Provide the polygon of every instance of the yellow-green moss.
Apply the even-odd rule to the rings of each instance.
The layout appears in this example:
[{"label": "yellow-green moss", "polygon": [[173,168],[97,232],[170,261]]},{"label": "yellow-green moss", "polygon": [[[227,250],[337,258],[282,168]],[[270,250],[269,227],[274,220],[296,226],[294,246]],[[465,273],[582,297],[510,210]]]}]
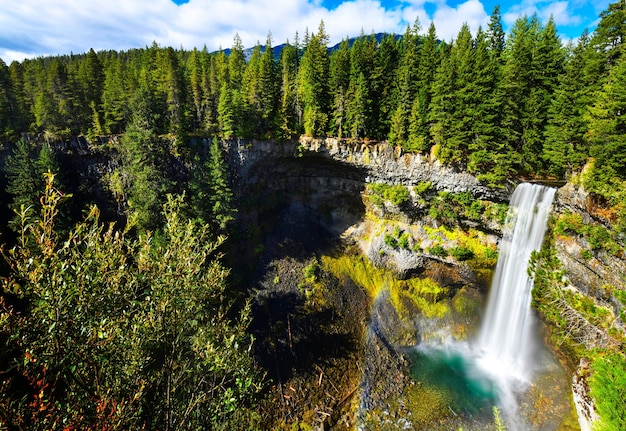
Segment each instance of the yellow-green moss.
[{"label": "yellow-green moss", "polygon": [[390,299],[398,314],[403,319],[410,319],[416,310],[429,318],[438,317],[443,317],[449,313],[449,308],[446,302],[441,300],[447,293],[447,289],[439,285],[430,279],[413,278],[408,280],[397,280],[389,269],[377,268],[366,259],[361,256],[351,256],[343,255],[339,257],[332,257],[326,256],[322,257],[322,264],[325,270],[331,273],[340,279],[348,277],[355,283],[364,289],[372,300],[378,296],[383,290],[388,290]]}]

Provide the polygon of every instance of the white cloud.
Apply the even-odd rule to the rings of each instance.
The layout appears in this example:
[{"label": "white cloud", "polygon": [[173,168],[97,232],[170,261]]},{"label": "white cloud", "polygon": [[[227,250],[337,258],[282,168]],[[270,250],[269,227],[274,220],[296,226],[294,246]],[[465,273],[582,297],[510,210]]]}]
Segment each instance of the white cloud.
[{"label": "white cloud", "polygon": [[582,17],[575,12],[586,6],[587,1],[583,0],[563,1],[531,0],[523,0],[522,3],[512,6],[507,12],[503,14],[503,20],[506,24],[511,25],[520,17],[525,16],[529,17],[536,14],[541,21],[546,23],[552,15],[557,26],[562,26],[579,25],[582,21]]},{"label": "white cloud", "polygon": [[452,8],[444,4],[439,7],[434,14],[433,19],[439,38],[443,40],[449,41],[455,38],[464,23],[466,22],[474,35],[480,26],[486,29],[489,21],[489,16],[485,11],[483,4],[478,0],[469,0],[460,4],[456,8]]}]

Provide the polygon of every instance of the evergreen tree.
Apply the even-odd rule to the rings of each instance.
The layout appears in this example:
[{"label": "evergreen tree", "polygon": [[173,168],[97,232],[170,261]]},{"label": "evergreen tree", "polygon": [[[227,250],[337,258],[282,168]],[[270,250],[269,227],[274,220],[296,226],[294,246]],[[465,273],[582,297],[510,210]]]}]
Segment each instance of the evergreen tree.
[{"label": "evergreen tree", "polygon": [[603,69],[607,71],[612,67],[623,54],[623,46],[626,41],[626,2],[619,0],[608,5],[608,8],[602,12],[599,17],[600,19],[596,28],[592,43],[597,51],[602,57]]},{"label": "evergreen tree", "polygon": [[333,135],[342,138],[346,136],[348,131],[346,126],[348,122],[347,117],[349,99],[350,77],[350,51],[349,38],[342,40],[337,50],[333,52],[330,58],[330,73],[331,87],[333,91],[333,116],[330,131]]},{"label": "evergreen tree", "polygon": [[421,29],[418,18],[415,23],[407,28],[404,35],[400,51],[400,57],[398,69],[396,76],[398,90],[396,107],[392,115],[390,127],[389,140],[392,144],[397,145],[406,146],[409,135],[409,120],[417,88],[417,74],[419,70],[420,42],[419,30]]},{"label": "evergreen tree", "polygon": [[621,113],[626,111],[626,58],[620,57],[610,72],[608,81],[595,96],[595,103],[589,109],[586,119],[588,123],[588,138],[591,144],[591,154],[595,159],[592,171],[586,182],[587,188],[609,199],[618,195],[614,192],[623,188],[622,184],[626,177],[626,120]]},{"label": "evergreen tree", "polygon": [[298,73],[298,90],[300,99],[304,108],[303,116],[304,134],[311,136],[325,136],[329,124],[330,106],[329,71],[329,57],[327,49],[328,40],[323,21],[319,25],[318,32],[310,36],[309,41],[305,40],[305,48]]},{"label": "evergreen tree", "polygon": [[102,107],[104,119],[104,132],[108,134],[118,134],[123,132],[128,114],[128,103],[129,99],[124,82],[124,67],[120,57],[116,56],[110,59],[105,69],[102,98]]},{"label": "evergreen tree", "polygon": [[[533,87],[536,83],[534,73],[537,69],[533,63],[534,52],[538,42],[539,28],[539,23],[536,16],[531,19],[525,16],[517,19],[507,39],[507,44],[504,54],[504,61],[502,81],[503,100],[502,111],[502,125],[506,132],[507,146],[521,156],[525,148],[529,150],[536,147],[537,131],[535,127],[537,118],[534,111],[534,104],[537,103],[536,96],[541,93]],[[525,159],[526,168],[538,161],[533,158]]]},{"label": "evergreen tree", "polygon": [[241,132],[239,136],[246,137],[251,135],[256,136],[262,135],[261,124],[261,108],[260,77],[261,48],[258,42],[253,49],[249,60],[243,74],[242,90],[242,95],[244,99],[242,118],[243,122],[240,126]]},{"label": "evergreen tree", "polygon": [[522,154],[525,162],[532,172],[542,167],[540,156],[543,150],[544,134],[547,123],[549,106],[558,85],[559,79],[563,72],[564,54],[560,39],[557,34],[555,22],[551,17],[544,28],[539,31],[532,63],[531,90],[527,100],[525,109],[527,121],[523,136],[523,142]]},{"label": "evergreen tree", "polygon": [[19,115],[16,97],[15,98],[13,83],[10,74],[10,70],[0,58],[0,138],[4,137],[8,138],[12,137],[19,132],[18,115]]},{"label": "evergreen tree", "polygon": [[263,54],[260,61],[259,74],[259,94],[260,132],[261,136],[270,137],[274,135],[276,130],[278,106],[279,85],[278,84],[279,80],[277,64],[274,55],[274,50],[272,46],[272,39],[271,34],[268,34]]},{"label": "evergreen tree", "polygon": [[455,96],[456,74],[455,65],[451,53],[444,53],[441,62],[436,71],[433,84],[433,96],[429,112],[428,120],[431,124],[430,131],[435,147],[436,156],[444,162],[457,162],[454,159],[455,154],[449,150],[447,141],[452,121],[453,110],[455,109]]},{"label": "evergreen tree", "polygon": [[501,127],[502,93],[499,86],[501,68],[499,58],[494,56],[488,34],[480,30],[476,36],[472,94],[474,109],[472,125],[472,135],[468,147],[470,152],[467,166],[469,171],[476,174],[478,178],[493,186],[501,187],[510,172],[513,159],[511,150],[507,145],[504,132]]},{"label": "evergreen tree", "polygon": [[102,97],[104,81],[105,78],[102,64],[94,50],[90,49],[85,58],[80,63],[78,69],[78,81],[81,87],[81,94],[80,103],[83,108],[89,107],[89,111],[85,111],[91,114],[89,118],[82,119],[81,122],[88,126],[88,135],[102,135],[104,131],[102,124]]},{"label": "evergreen tree", "polygon": [[376,41],[373,36],[367,37],[361,32],[361,36],[354,43],[351,50],[350,67],[350,80],[347,117],[349,122],[350,132],[351,136],[356,139],[372,136],[372,131],[375,129],[373,115],[373,100],[372,98],[374,89],[372,85],[371,74],[376,58]]},{"label": "evergreen tree", "polygon": [[419,64],[418,79],[419,79],[417,93],[412,108],[409,124],[408,149],[421,152],[425,152],[429,150],[431,145],[430,130],[431,125],[428,120],[428,114],[432,98],[432,88],[435,72],[439,62],[439,58],[437,50],[438,41],[434,24],[431,22],[428,32],[421,49],[421,56]]},{"label": "evergreen tree", "polygon": [[489,51],[493,59],[500,60],[504,51],[506,44],[506,36],[503,28],[501,14],[499,5],[496,5],[493,10],[490,20],[487,32]]},{"label": "evergreen tree", "polygon": [[114,185],[115,189],[125,188],[128,199],[128,215],[134,214],[139,230],[156,230],[159,226],[158,222],[161,209],[165,201],[166,194],[172,191],[172,184],[165,173],[169,154],[166,142],[157,136],[157,126],[160,122],[160,113],[154,108],[159,105],[155,102],[156,97],[148,87],[141,86],[131,100],[130,108],[133,116],[121,140],[121,151],[123,164],[121,174],[116,177],[121,178],[127,183]]},{"label": "evergreen tree", "polygon": [[299,50],[296,35],[296,45],[292,45],[288,42],[283,48],[280,55],[281,83],[280,90],[280,125],[279,136],[285,138],[290,138],[299,132],[302,121],[302,109],[299,98],[298,83]]},{"label": "evergreen tree", "polygon": [[588,85],[586,85],[584,72],[586,68],[587,54],[590,43],[590,39],[586,31],[581,36],[576,46],[569,48],[570,52],[569,59],[566,63],[564,72],[560,77],[559,84],[549,108],[543,151],[543,157],[548,168],[548,172],[561,178],[566,174],[570,174],[582,168],[589,155],[589,150],[585,135],[587,128],[583,118],[587,102]]},{"label": "evergreen tree", "polygon": [[396,36],[388,34],[383,37],[377,50],[377,56],[371,77],[372,85],[374,89],[374,94],[372,98],[375,102],[373,105],[373,117],[376,123],[376,129],[373,137],[380,140],[388,138],[390,127],[390,121],[397,97],[395,83],[399,57],[396,41]]},{"label": "evergreen tree", "polygon": [[[20,222],[23,212],[30,208],[36,216],[40,207],[40,199],[45,189],[44,173],[59,174],[60,170],[55,153],[49,145],[45,144],[38,150],[32,142],[21,139],[16,144],[11,155],[7,158],[5,170],[7,181],[6,191],[11,197],[11,201],[8,206],[15,214],[9,225],[18,234],[21,230]],[[60,183],[57,187],[64,187]]]},{"label": "evergreen tree", "polygon": [[450,51],[453,73],[453,79],[451,83],[451,91],[450,108],[444,106],[445,112],[441,129],[446,137],[440,140],[441,146],[439,154],[440,160],[461,164],[466,160],[468,153],[468,147],[474,136],[473,129],[478,101],[476,97],[477,88],[475,82],[474,49],[472,36],[468,25],[464,23]]}]

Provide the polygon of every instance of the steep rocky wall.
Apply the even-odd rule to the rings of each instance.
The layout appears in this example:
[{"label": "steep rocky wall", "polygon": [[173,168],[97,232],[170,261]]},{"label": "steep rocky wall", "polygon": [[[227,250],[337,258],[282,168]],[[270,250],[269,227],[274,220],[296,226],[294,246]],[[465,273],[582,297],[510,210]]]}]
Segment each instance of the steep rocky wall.
[{"label": "steep rocky wall", "polygon": [[510,187],[496,190],[480,183],[472,174],[442,164],[438,160],[432,161],[424,155],[405,153],[398,147],[393,147],[385,142],[376,143],[358,142],[351,142],[334,138],[316,139],[302,136],[298,142],[292,141],[287,142],[247,140],[236,140],[224,142],[236,184],[249,184],[259,179],[249,172],[254,172],[256,164],[267,164],[269,160],[282,160],[313,157],[335,161],[338,165],[364,173],[363,182],[378,182],[411,186],[421,182],[431,182],[436,191],[463,192],[470,191],[476,198],[500,202],[509,201]]},{"label": "steep rocky wall", "polygon": [[386,142],[374,143],[341,141],[335,138],[317,139],[302,137],[299,142],[302,148],[310,152],[324,155],[333,159],[354,165],[366,170],[368,174],[367,182],[381,182],[393,184],[414,185],[420,182],[431,182],[435,189],[456,193],[470,191],[476,198],[494,201],[508,201],[511,192],[510,187],[499,190],[494,189],[480,183],[477,178],[465,171],[458,170],[453,167],[444,165],[438,160],[431,160],[426,156],[420,154],[404,153],[400,147],[393,147]]}]

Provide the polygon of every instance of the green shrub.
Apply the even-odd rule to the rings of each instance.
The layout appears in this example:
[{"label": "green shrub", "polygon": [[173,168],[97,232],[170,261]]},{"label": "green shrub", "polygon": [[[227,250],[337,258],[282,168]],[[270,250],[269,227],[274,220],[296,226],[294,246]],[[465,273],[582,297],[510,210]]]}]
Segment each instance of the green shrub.
[{"label": "green shrub", "polygon": [[580,214],[568,212],[561,215],[558,219],[555,225],[554,231],[556,235],[569,235],[573,234],[581,236],[586,233],[587,227],[584,223]]},{"label": "green shrub", "polygon": [[626,357],[621,353],[610,353],[605,356],[597,357],[593,362],[591,366],[592,373],[589,381],[590,390],[600,417],[600,419],[595,425],[594,430],[600,431],[619,430],[626,430]]},{"label": "green shrub", "polygon": [[619,300],[621,304],[626,306],[626,291],[620,289],[616,289],[614,292],[615,297]]},{"label": "green shrub", "polygon": [[580,254],[582,258],[586,260],[590,260],[593,258],[593,254],[590,250],[586,249],[582,249]]},{"label": "green shrub", "polygon": [[398,243],[397,239],[393,236],[388,234],[385,234],[384,240],[385,244],[394,249],[398,247]]},{"label": "green shrub", "polygon": [[403,232],[398,239],[398,246],[401,248],[409,250],[409,242],[410,234],[406,232]]},{"label": "green shrub", "polygon": [[455,259],[459,261],[463,261],[471,259],[475,256],[474,255],[473,251],[465,247],[459,246],[461,247],[454,247],[450,249],[449,248],[449,252]]},{"label": "green shrub", "polygon": [[444,247],[439,244],[437,244],[433,246],[429,248],[428,247],[428,252],[433,255],[440,257],[444,257],[448,256],[448,252]]},{"label": "green shrub", "polygon": [[133,227],[132,217],[124,231],[100,222],[98,208],[92,207],[85,219],[63,236],[55,229],[56,214],[63,197],[53,186],[50,175],[42,200],[41,224],[30,223],[24,213],[20,241],[6,255],[12,272],[2,280],[3,292],[9,291],[28,301],[28,309],[18,313],[4,307],[0,308],[0,336],[5,344],[0,363],[12,369],[1,367],[0,410],[6,423],[20,424],[25,419],[37,424],[36,429],[123,429],[167,429],[168,422],[180,429],[237,429],[236,418],[244,416],[259,389],[261,378],[250,353],[253,339],[246,328],[251,319],[249,305],[236,309],[227,285],[228,270],[219,262],[217,250],[223,240],[211,241],[208,226],[183,218],[183,200],[169,196],[163,211],[165,226],[157,238],[149,232],[134,238],[128,233]]},{"label": "green shrub", "polygon": [[318,258],[313,258],[312,262],[304,268],[303,272],[306,282],[313,283],[317,282],[320,270]]},{"label": "green shrub", "polygon": [[612,240],[610,233],[607,229],[599,225],[595,225],[588,228],[587,234],[587,239],[589,243],[592,250],[606,249],[609,245]]},{"label": "green shrub", "polygon": [[382,183],[375,183],[367,185],[371,193],[370,198],[374,204],[379,206],[382,205],[383,201],[388,201],[394,205],[399,206],[404,204],[409,201],[410,197],[408,189],[402,185],[390,185]]},{"label": "green shrub", "polygon": [[432,183],[430,182],[420,182],[415,186],[414,187],[414,191],[417,195],[421,195],[420,196],[429,191],[432,189]]}]

